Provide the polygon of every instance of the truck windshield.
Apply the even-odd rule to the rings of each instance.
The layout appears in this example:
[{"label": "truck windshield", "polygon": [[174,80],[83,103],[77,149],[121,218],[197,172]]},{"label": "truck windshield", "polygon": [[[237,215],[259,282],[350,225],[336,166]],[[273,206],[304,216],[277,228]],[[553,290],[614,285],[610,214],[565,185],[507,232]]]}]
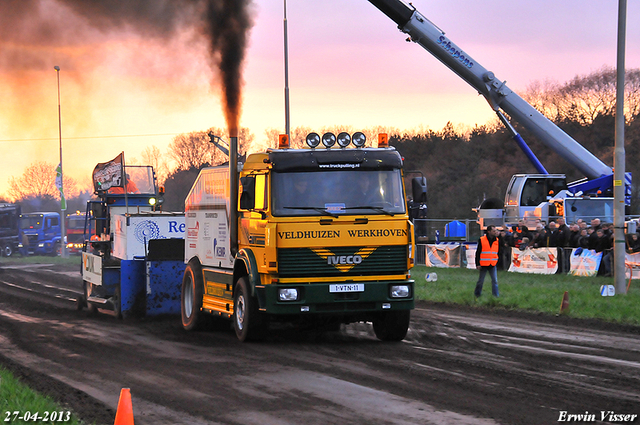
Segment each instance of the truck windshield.
[{"label": "truck windshield", "polygon": [[125,166],[125,170],[127,181],[127,193],[144,194],[155,194],[155,188],[153,172],[153,168],[150,166]]},{"label": "truck windshield", "polygon": [[405,213],[405,205],[400,170],[365,171],[359,170],[299,172],[273,173],[272,189],[273,211],[274,216],[329,215],[342,215],[383,214],[392,215]]},{"label": "truck windshield", "polygon": [[34,215],[32,216],[22,216],[20,219],[20,229],[37,229],[42,228],[43,219],[43,215]]}]

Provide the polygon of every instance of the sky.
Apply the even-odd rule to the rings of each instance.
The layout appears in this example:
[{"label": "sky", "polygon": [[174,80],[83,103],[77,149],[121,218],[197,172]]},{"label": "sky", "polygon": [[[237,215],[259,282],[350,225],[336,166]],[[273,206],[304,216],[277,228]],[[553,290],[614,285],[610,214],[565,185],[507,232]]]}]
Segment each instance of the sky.
[{"label": "sky", "polygon": [[[175,135],[215,127],[226,128],[219,75],[211,63],[207,44],[184,9],[177,8],[167,21],[152,8],[116,12],[128,14],[125,20],[111,10],[74,7],[75,0],[1,0],[0,15],[0,195],[6,192],[11,177],[19,177],[34,161],[59,162],[58,91],[56,65],[60,67],[60,110],[64,173],[80,182],[88,182],[95,164],[110,160],[124,150],[126,159],[139,159],[145,148],[156,145],[164,154]],[[427,128],[438,131],[450,122],[457,126],[483,125],[495,117],[485,100],[471,87],[416,43],[407,43],[395,23],[366,0],[291,0],[287,2],[291,127],[306,126],[319,132],[325,126],[347,125],[357,130],[380,125],[402,129]],[[449,39],[519,94],[535,81],[563,82],[615,65],[618,4],[615,0],[484,0],[412,0],[416,9],[445,32]],[[255,151],[266,145],[265,129],[275,128],[284,133],[284,67],[283,0],[253,0],[250,6],[251,23],[244,60],[240,126],[249,128],[256,137]],[[627,2],[626,68],[640,68],[640,1]],[[179,4],[180,0],[155,1],[154,5]]]}]

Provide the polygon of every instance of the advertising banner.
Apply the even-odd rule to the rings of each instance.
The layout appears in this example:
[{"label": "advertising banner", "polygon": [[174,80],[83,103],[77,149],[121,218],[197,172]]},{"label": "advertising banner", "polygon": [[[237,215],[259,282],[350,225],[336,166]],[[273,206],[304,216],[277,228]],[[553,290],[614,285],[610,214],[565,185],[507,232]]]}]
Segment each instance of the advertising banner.
[{"label": "advertising banner", "polygon": [[558,269],[558,263],[557,248],[548,248],[527,248],[523,251],[516,249],[512,250],[512,260],[508,271],[511,272],[540,274],[555,274]]},{"label": "advertising banner", "polygon": [[142,257],[147,255],[148,244],[150,239],[166,239],[171,238],[184,239],[185,231],[185,219],[183,214],[167,214],[157,213],[157,215],[148,214],[140,215],[116,215],[112,217],[114,235],[113,250],[113,256],[123,260],[133,260],[134,257]]},{"label": "advertising banner", "polygon": [[572,250],[570,261],[570,270],[569,274],[576,276],[593,277],[597,275],[602,256],[602,252],[597,253],[593,250],[590,250],[579,248]]},{"label": "advertising banner", "polygon": [[439,267],[443,268],[454,267],[460,267],[461,247],[459,243],[450,244],[444,243],[438,244],[426,244],[426,257],[425,262],[427,267]]}]

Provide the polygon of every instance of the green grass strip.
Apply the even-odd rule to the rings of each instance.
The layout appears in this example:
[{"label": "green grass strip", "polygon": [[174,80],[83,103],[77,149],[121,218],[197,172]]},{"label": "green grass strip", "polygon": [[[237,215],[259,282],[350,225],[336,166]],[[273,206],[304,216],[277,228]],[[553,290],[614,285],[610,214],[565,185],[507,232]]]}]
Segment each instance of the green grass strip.
[{"label": "green grass strip", "polygon": [[[491,294],[491,279],[487,273],[485,280],[482,295],[477,301],[474,296],[474,290],[478,277],[478,271],[458,268],[428,268],[424,266],[417,266],[412,269],[411,275],[416,282],[416,299],[437,302],[477,306],[481,308],[499,308],[543,313],[555,315],[559,313],[564,291],[569,293],[569,310],[567,316],[579,318],[595,318],[610,322],[628,325],[640,326],[640,280],[633,280],[627,294],[604,297],[600,295],[600,285],[614,285],[614,279],[610,277],[579,277],[562,274],[549,275],[516,273],[503,271],[498,272],[500,298],[494,298]],[[435,272],[439,278],[434,282],[426,282],[425,274]],[[625,280],[626,287],[629,280]]]},{"label": "green grass strip", "polygon": [[69,410],[61,407],[47,396],[43,396],[33,391],[17,379],[8,371],[0,366],[0,423],[5,423],[14,425],[23,424],[67,424],[76,425],[83,424]]}]

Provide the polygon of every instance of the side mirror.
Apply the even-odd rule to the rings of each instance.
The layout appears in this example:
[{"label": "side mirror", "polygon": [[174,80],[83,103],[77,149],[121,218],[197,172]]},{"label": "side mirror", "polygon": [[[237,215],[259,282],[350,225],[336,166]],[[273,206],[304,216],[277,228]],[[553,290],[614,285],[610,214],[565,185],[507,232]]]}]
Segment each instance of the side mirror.
[{"label": "side mirror", "polygon": [[412,191],[413,199],[415,203],[427,203],[427,184],[426,177],[416,177],[412,179]]},{"label": "side mirror", "polygon": [[242,193],[240,199],[240,209],[245,210],[253,210],[255,207],[255,178],[256,177],[252,176],[241,177],[240,181],[242,188]]}]

